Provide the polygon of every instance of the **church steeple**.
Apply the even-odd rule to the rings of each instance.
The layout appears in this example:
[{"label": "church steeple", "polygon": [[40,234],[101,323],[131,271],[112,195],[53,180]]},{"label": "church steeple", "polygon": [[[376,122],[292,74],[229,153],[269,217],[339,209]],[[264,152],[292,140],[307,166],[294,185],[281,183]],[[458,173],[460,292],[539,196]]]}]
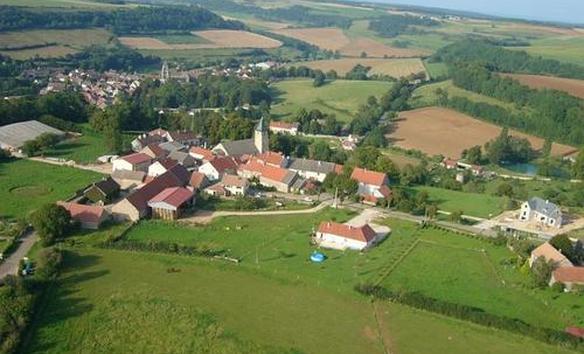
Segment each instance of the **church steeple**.
[{"label": "church steeple", "polygon": [[262,117],[258,123],[254,131],[254,144],[259,153],[263,153],[269,151],[269,142],[268,133],[264,123],[264,118]]}]

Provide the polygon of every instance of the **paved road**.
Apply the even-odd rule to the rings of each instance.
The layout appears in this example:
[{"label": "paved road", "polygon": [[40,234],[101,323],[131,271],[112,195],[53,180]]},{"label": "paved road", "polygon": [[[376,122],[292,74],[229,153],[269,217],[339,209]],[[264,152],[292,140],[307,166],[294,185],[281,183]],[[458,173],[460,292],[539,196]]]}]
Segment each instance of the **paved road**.
[{"label": "paved road", "polygon": [[4,262],[0,264],[0,281],[4,279],[8,275],[16,275],[18,272],[20,260],[23,259],[33,246],[38,239],[38,235],[34,232],[30,232],[21,238],[21,242],[19,246]]}]

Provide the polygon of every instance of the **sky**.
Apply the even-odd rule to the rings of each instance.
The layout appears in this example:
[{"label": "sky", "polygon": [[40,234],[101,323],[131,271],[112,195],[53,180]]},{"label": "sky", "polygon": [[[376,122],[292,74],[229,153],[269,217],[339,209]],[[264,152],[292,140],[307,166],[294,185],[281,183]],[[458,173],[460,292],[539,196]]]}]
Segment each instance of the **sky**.
[{"label": "sky", "polygon": [[520,18],[524,19],[546,21],[563,22],[584,24],[584,0],[373,0],[376,2],[425,6],[470,11],[499,16]]}]

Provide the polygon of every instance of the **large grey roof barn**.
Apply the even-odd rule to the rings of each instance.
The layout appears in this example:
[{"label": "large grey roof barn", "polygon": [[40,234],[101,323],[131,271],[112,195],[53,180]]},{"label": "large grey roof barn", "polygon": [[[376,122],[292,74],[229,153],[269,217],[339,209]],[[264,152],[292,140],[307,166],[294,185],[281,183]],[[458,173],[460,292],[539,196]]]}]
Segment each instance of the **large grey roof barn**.
[{"label": "large grey roof barn", "polygon": [[0,127],[0,148],[12,150],[17,150],[21,148],[26,141],[33,140],[44,133],[49,133],[59,135],[64,135],[64,132],[37,121],[31,120],[7,125]]},{"label": "large grey roof barn", "polygon": [[558,219],[562,214],[560,208],[555,204],[538,197],[533,197],[528,200],[529,208],[549,218]]}]

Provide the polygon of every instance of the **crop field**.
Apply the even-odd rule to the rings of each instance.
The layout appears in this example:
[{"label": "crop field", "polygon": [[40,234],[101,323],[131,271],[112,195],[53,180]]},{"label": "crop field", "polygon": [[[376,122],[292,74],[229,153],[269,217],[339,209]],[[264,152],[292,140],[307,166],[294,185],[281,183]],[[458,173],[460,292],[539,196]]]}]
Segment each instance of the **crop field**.
[{"label": "crop field", "polygon": [[307,110],[318,109],[325,113],[331,114],[335,114],[337,119],[344,122],[350,122],[357,111],[360,105],[365,104],[368,97],[373,96],[379,97],[389,90],[391,83],[378,81],[336,80],[323,86],[317,88],[313,87],[312,80],[290,80],[278,82],[272,87],[279,92],[276,100],[276,104],[272,106],[271,113],[281,118],[293,117],[302,107]]},{"label": "crop field", "polygon": [[406,77],[413,74],[424,73],[425,68],[421,60],[417,58],[413,59],[377,59],[346,58],[342,59],[323,60],[304,62],[300,62],[292,64],[298,66],[302,65],[315,69],[319,69],[325,72],[330,70],[334,70],[340,75],[344,75],[359,64],[367,67],[371,67],[370,74],[386,75],[396,78]]},{"label": "crop field", "polygon": [[580,80],[556,77],[537,75],[511,74],[502,74],[503,76],[512,78],[523,84],[535,89],[551,89],[565,92],[571,95],[584,99],[584,80]]},{"label": "crop field", "polygon": [[489,194],[470,193],[445,189],[426,186],[421,186],[413,188],[418,192],[423,191],[428,193],[430,202],[435,203],[441,211],[453,212],[462,211],[464,215],[486,218],[498,215],[504,211],[502,207],[504,203],[503,198]]},{"label": "crop field", "polygon": [[[482,146],[487,142],[497,137],[501,131],[501,127],[474,118],[452,110],[438,107],[428,107],[405,112],[401,112],[396,123],[395,130],[387,136],[395,145],[404,149],[412,149],[419,150],[431,156],[440,154],[452,158],[459,158],[463,150],[476,145]],[[536,150],[542,148],[545,140],[534,136],[511,130],[512,135],[528,139]],[[574,151],[574,147],[553,143],[552,154],[556,156],[562,156]]]},{"label": "crop field", "polygon": [[10,218],[24,217],[31,211],[46,203],[53,202],[71,197],[75,191],[102,177],[100,174],[88,171],[58,166],[27,160],[17,160],[0,164],[0,216]]},{"label": "crop field", "polygon": [[167,41],[163,38],[147,37],[120,37],[119,40],[125,45],[136,49],[157,50],[182,50],[205,49],[236,48],[259,48],[264,49],[277,48],[281,46],[281,42],[265,36],[245,31],[223,30],[208,30],[192,32],[195,38],[203,39],[197,43],[185,43],[184,37],[182,43],[177,43],[176,38]]},{"label": "crop field", "polygon": [[0,53],[11,57],[15,59],[27,59],[37,56],[45,58],[61,57],[78,51],[87,46],[92,45],[107,44],[113,37],[111,33],[102,29],[76,29],[74,30],[36,30],[0,33]]},{"label": "crop field", "polygon": [[287,29],[275,30],[272,32],[301,40],[317,46],[323,49],[338,51],[343,55],[349,57],[361,57],[362,53],[366,53],[367,57],[378,58],[390,57],[395,58],[417,57],[428,53],[416,49],[398,48],[389,46],[371,38],[361,37],[348,37],[341,29],[335,28],[297,28],[293,29]]}]

